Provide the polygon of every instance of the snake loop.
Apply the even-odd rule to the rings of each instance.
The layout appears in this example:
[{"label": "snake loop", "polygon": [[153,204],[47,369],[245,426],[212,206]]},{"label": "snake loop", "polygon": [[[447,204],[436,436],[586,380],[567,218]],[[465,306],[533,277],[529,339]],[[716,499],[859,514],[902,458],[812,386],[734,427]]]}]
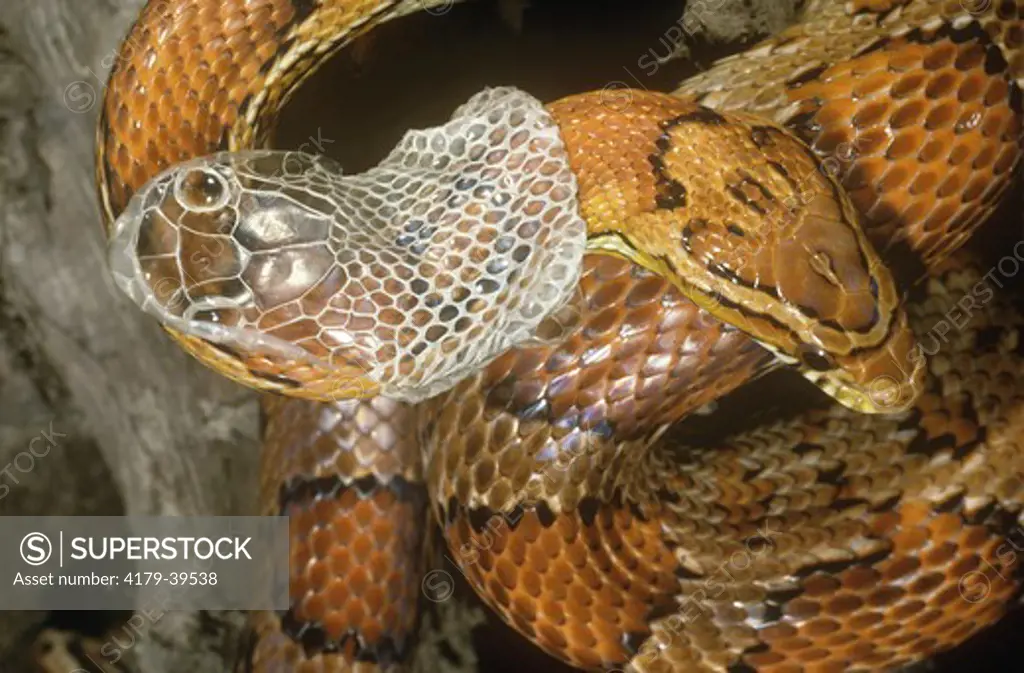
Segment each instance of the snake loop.
[{"label": "snake loop", "polygon": [[[346,177],[328,160],[262,150],[282,103],[325,58],[376,24],[434,3],[427,0],[170,0],[147,4],[112,75],[98,127],[97,176],[118,284],[200,360],[250,387],[323,402],[268,398],[260,493],[262,511],[291,517],[293,606],[283,615],[256,614],[251,666],[258,671],[394,671],[414,650],[421,576],[430,563],[425,522],[439,523],[453,559],[476,592],[507,622],[551,654],[583,669],[645,671],[846,671],[900,667],[953,646],[999,618],[1024,584],[1007,546],[1024,510],[1024,392],[1019,312],[961,248],[1013,183],[1021,157],[1024,8],[1012,0],[967,7],[954,0],[811,0],[793,28],[688,80],[674,95],[630,91],[628,105],[605,107],[598,92],[543,105],[521,92],[499,88],[473,99],[445,126],[408,135],[380,167]],[[693,429],[694,412],[783,363],[790,364],[837,402],[713,441]],[[933,352],[915,342],[958,306],[972,317]],[[905,253],[927,271],[909,306],[891,270]]]}]

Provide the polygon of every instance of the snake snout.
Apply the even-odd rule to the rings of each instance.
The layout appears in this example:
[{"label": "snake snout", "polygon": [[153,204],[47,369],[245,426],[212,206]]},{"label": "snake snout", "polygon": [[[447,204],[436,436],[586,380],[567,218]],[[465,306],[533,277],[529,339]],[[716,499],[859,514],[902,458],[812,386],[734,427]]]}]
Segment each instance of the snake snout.
[{"label": "snake snout", "polygon": [[780,245],[785,263],[778,272],[780,293],[807,319],[809,330],[797,354],[805,375],[846,406],[865,413],[895,413],[915,402],[923,387],[924,362],[915,360],[916,344],[892,276],[862,232],[857,215],[845,196],[812,212],[801,224],[799,236]]},{"label": "snake snout", "polygon": [[[323,326],[302,311],[295,301],[315,295],[329,295],[337,290],[330,273],[335,257],[328,245],[329,217],[304,203],[262,190],[240,176],[237,156],[218,155],[182,164],[162,174],[137,193],[116,224],[109,254],[115,282],[133,301],[173,330],[225,347],[243,361],[261,358],[304,362],[308,366],[329,367],[331,363],[371,360],[372,348],[337,326]],[[253,161],[264,159],[266,153],[254,153]]]}]

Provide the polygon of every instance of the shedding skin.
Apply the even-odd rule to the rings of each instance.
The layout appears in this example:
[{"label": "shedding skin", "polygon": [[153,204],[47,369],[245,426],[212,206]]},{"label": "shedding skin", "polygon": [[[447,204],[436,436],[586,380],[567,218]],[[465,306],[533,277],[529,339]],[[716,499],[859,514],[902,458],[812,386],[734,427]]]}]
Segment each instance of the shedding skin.
[{"label": "shedding skin", "polygon": [[[419,521],[431,507],[470,583],[503,618],[550,653],[581,666],[658,671],[694,670],[837,671],[902,666],[957,644],[1000,617],[1021,585],[1012,553],[1022,505],[1020,315],[1000,300],[990,278],[950,255],[992,211],[1017,169],[1020,149],[1021,10],[1013,2],[992,2],[977,14],[950,0],[901,2],[812,2],[798,25],[746,53],[724,60],[679,89],[692,102],[638,101],[638,109],[699,104],[729,119],[734,141],[761,152],[768,134],[747,114],[760,114],[804,141],[850,193],[871,242],[883,255],[906,247],[934,277],[908,313],[919,339],[966,297],[973,297],[970,322],[934,346],[897,341],[876,358],[842,361],[844,330],[866,320],[863,302],[801,285],[804,274],[757,257],[751,263],[779,274],[779,284],[845,328],[817,335],[854,383],[867,371],[892,372],[893,360],[928,371],[912,407],[896,415],[862,415],[835,405],[728,440],[723,446],[690,446],[662,439],[664,427],[775,365],[768,351],[706,310],[723,308],[624,259],[587,255],[571,321],[551,327],[551,343],[512,350],[451,390],[415,409],[402,410],[378,399],[340,403],[332,430],[318,437],[306,431],[329,410],[301,400],[270,403],[261,493],[264,512],[291,512],[295,537],[292,616],[254,614],[256,644],[250,664],[256,671],[370,671],[395,668],[411,647],[414,618],[406,610],[425,546]],[[262,146],[285,99],[323,59],[378,23],[415,5],[381,0],[151,2],[136,23],[111,76],[98,129],[97,179],[108,228],[143,183],[174,163],[219,150]],[[634,219],[639,239],[651,209],[686,214],[679,188],[722,194],[723,211],[744,217],[776,205],[762,191],[769,179],[723,170],[721,185],[685,186],[686,165],[672,158],[713,125],[659,126],[676,115],[632,119],[633,143],[610,126],[599,137],[624,149],[594,162],[593,222],[621,222],[597,204],[609,179],[626,198],[605,202]],[[325,371],[263,362],[172,332],[185,348],[230,377],[263,390],[315,397]],[[690,230],[686,251],[700,257],[748,223],[708,218]],[[559,124],[566,134],[612,119],[616,112],[568,98],[551,109],[580,110]],[[818,172],[788,176],[763,164],[805,204],[803,183],[827,185]],[[840,277],[834,264],[805,250],[806,272]],[[397,577],[384,593],[370,591],[361,577],[367,570]],[[633,178],[617,173],[631,148],[637,148]],[[600,144],[578,154],[577,173],[585,173]],[[397,450],[412,427],[427,445]],[[336,563],[332,541],[360,553]],[[793,354],[820,366],[815,353],[797,345]],[[866,263],[862,277],[884,272]]]}]

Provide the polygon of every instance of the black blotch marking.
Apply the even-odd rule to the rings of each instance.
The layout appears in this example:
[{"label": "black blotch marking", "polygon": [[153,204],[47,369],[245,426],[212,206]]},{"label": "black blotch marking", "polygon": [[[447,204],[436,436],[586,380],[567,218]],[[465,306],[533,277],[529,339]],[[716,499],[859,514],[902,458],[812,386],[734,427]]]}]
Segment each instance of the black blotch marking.
[{"label": "black blotch marking", "polygon": [[672,615],[677,612],[678,606],[670,602],[664,602],[651,608],[647,613],[645,622],[649,623]]},{"label": "black blotch marking", "polygon": [[727,121],[721,114],[710,108],[700,105],[697,110],[683,114],[667,122],[666,126],[673,126],[688,123],[694,123],[712,125],[724,125]]},{"label": "black blotch marking", "polygon": [[918,431],[909,444],[906,453],[932,456],[944,450],[952,449],[951,459],[961,461],[968,457],[980,445],[987,439],[987,429],[981,425],[980,419],[969,399],[961,401],[958,415],[971,423],[976,429],[976,435],[960,445],[954,433],[950,432],[945,432],[933,437],[929,437],[919,424],[922,416],[916,409],[913,415],[900,424],[900,429],[914,429]]},{"label": "black blotch marking", "polygon": [[1015,533],[1018,539],[1024,538],[1024,532],[1018,522],[1019,512],[1011,511],[1000,505],[998,501],[993,500],[986,505],[980,508],[974,513],[963,513],[962,518],[966,525],[983,526],[995,534],[1005,538],[1013,537]]},{"label": "black blotch marking", "polygon": [[673,572],[676,577],[680,579],[693,580],[701,579],[705,576],[700,573],[695,572],[687,568],[683,565],[677,565]]},{"label": "black blotch marking", "polygon": [[882,501],[871,508],[871,511],[876,512],[887,512],[895,509],[902,499],[901,494],[896,494]]},{"label": "black blotch marking", "polygon": [[826,372],[831,370],[836,366],[830,355],[823,350],[814,346],[805,346],[799,350],[800,361],[806,366],[811,369],[818,372]]},{"label": "black blotch marking", "polygon": [[801,457],[813,452],[822,452],[824,448],[820,445],[805,442],[801,442],[790,449],[794,454]]},{"label": "black blotch marking", "polygon": [[[757,673],[757,669],[742,661],[736,662],[738,663],[730,664],[727,668],[727,673]],[[755,653],[752,648],[750,653]]]},{"label": "black blotch marking", "polygon": [[799,587],[780,590],[769,591],[766,596],[766,601],[767,601],[776,605],[784,605],[803,594],[805,590]]},{"label": "black blotch marking", "polygon": [[[238,106],[238,111],[237,118],[242,119],[246,118],[248,115],[248,110],[254,100],[254,96],[252,93],[248,93],[240,102]],[[225,132],[222,136],[224,139],[226,148],[226,136],[229,130],[225,128]]]},{"label": "black blotch marking", "polygon": [[845,473],[847,466],[846,461],[838,460],[835,467],[828,469],[820,469],[818,473],[818,482],[823,484],[840,487],[848,483]]},{"label": "black blotch marking", "polygon": [[600,503],[596,498],[590,497],[585,497],[579,502],[578,511],[582,522],[587,526],[593,525],[600,507]]},{"label": "black blotch marking", "polygon": [[749,197],[741,187],[748,184],[758,190],[762,198],[769,202],[775,202],[776,200],[773,194],[760,182],[752,176],[745,172],[741,177],[741,182],[737,186],[729,185],[726,190],[740,202],[754,210],[759,215],[763,215],[767,212],[758,202]]},{"label": "black blotch marking", "polygon": [[547,528],[554,524],[556,517],[555,513],[551,509],[545,501],[541,501],[536,504],[535,509],[538,519],[542,526]]},{"label": "black blotch marking", "polygon": [[768,166],[785,179],[790,186],[795,190],[799,185],[792,177],[786,168],[780,163],[773,160],[768,160]]},{"label": "black blotch marking", "polygon": [[300,23],[306,20],[315,10],[320,3],[316,0],[291,0],[291,3],[294,9],[295,14],[293,16],[292,23]]},{"label": "black blotch marking", "polygon": [[320,654],[338,654],[343,652],[350,641],[354,644],[354,657],[356,661],[377,664],[384,668],[405,660],[411,651],[414,642],[415,632],[406,637],[399,639],[389,636],[382,636],[379,641],[371,645],[357,629],[350,629],[338,639],[329,640],[321,623],[300,621],[294,614],[292,607],[286,612],[280,615],[282,632],[295,642],[301,645],[308,659]]},{"label": "black blotch marking", "polygon": [[762,616],[762,621],[771,623],[779,621],[783,616],[782,606],[768,601],[764,606],[764,612]]},{"label": "black blotch marking", "polygon": [[658,501],[673,504],[678,504],[681,500],[679,493],[670,490],[665,487],[660,487],[657,492],[657,496]]},{"label": "black blotch marking", "polygon": [[664,157],[672,145],[670,133],[674,127],[690,123],[709,125],[721,125],[727,123],[726,118],[710,108],[700,105],[696,110],[682,114],[661,124],[663,133],[655,142],[657,151],[648,157],[655,176],[656,186],[656,204],[659,209],[673,209],[687,206],[687,191],[684,185],[667,174]]},{"label": "black blotch marking", "polygon": [[1011,79],[1009,82],[1009,103],[1012,110],[1019,115],[1024,113],[1024,96],[1021,89],[1017,84],[1016,81]]},{"label": "black blotch marking", "polygon": [[749,197],[743,190],[736,186],[732,185],[728,185],[725,190],[735,199],[743,205],[751,209],[758,215],[765,215],[766,211],[760,204]]},{"label": "black blotch marking", "polygon": [[817,110],[812,110],[794,116],[787,121],[786,126],[800,137],[806,141],[812,140],[812,136],[816,133],[821,130],[820,124],[813,121],[817,113]]},{"label": "black blotch marking", "polygon": [[840,498],[833,501],[831,505],[831,509],[838,511],[864,506],[870,504],[865,498]]},{"label": "black blotch marking", "polygon": [[489,508],[475,508],[468,511],[467,516],[471,529],[478,534],[483,532],[495,515],[493,511]]},{"label": "black blotch marking", "polygon": [[762,126],[753,126],[751,133],[751,141],[759,148],[770,147],[776,145],[771,135],[776,131],[770,127]]},{"label": "black blotch marking", "polygon": [[743,229],[734,223],[726,223],[726,229],[732,234],[739,237],[745,237],[746,235]]},{"label": "black blotch marking", "polygon": [[862,8],[854,12],[854,16],[875,15],[875,20],[876,26],[881,26],[888,16],[898,9],[899,5],[894,5],[884,10],[877,12],[868,6]]},{"label": "black blotch marking", "polygon": [[303,505],[322,499],[335,499],[347,490],[355,490],[361,498],[365,498],[380,490],[387,489],[394,493],[399,501],[412,504],[418,507],[425,504],[426,490],[423,485],[410,482],[398,475],[392,477],[389,482],[383,483],[374,475],[368,475],[346,482],[336,475],[320,477],[292,477],[283,482],[279,488],[278,502],[279,506],[279,515],[285,515],[288,505],[295,504]]},{"label": "black blotch marking", "polygon": [[655,177],[655,200],[657,209],[672,209],[685,207],[687,203],[687,190],[679,181],[668,175],[663,156],[670,146],[670,140],[667,135],[663,135],[656,141],[657,153],[649,155],[648,159]]},{"label": "black blotch marking", "polygon": [[460,511],[460,506],[458,501],[455,496],[450,496],[447,504],[444,510],[444,516],[445,524],[449,526],[455,522]]}]

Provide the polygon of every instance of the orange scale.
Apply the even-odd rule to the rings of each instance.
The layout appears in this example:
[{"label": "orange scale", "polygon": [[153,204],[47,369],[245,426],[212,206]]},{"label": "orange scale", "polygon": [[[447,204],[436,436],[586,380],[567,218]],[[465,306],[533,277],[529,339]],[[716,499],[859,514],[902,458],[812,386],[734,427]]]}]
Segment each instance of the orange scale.
[{"label": "orange scale", "polygon": [[828,614],[839,615],[845,615],[854,612],[862,607],[864,603],[863,599],[854,595],[842,594],[827,602],[825,608]]},{"label": "orange scale", "polygon": [[786,656],[778,652],[766,651],[757,653],[749,654],[744,655],[744,661],[749,665],[757,669],[772,667],[782,663],[786,660]]},{"label": "orange scale", "polygon": [[813,646],[813,642],[807,638],[799,637],[783,639],[777,641],[772,644],[773,649],[777,649],[786,652],[792,653],[809,648]]},{"label": "orange scale", "polygon": [[894,129],[900,129],[918,125],[927,112],[928,108],[927,103],[919,99],[909,101],[894,111],[889,120],[890,127]]},{"label": "orange scale", "polygon": [[829,651],[819,648],[812,648],[798,653],[796,658],[805,663],[810,663],[819,662],[824,659],[828,658],[831,654]]},{"label": "orange scale", "polygon": [[967,184],[964,188],[962,195],[962,202],[969,203],[978,200],[993,184],[992,179],[985,175],[975,175]]},{"label": "orange scale", "polygon": [[929,637],[915,643],[910,647],[910,651],[919,655],[929,654],[935,651],[938,644],[938,641],[934,638]]},{"label": "orange scale", "polygon": [[893,609],[890,614],[891,618],[900,621],[908,619],[918,614],[926,607],[924,602],[920,600],[915,599],[901,604]]},{"label": "orange scale", "polygon": [[376,615],[380,615],[385,609],[387,598],[384,587],[378,584],[371,584],[363,594],[362,599],[367,605],[372,614]]},{"label": "orange scale", "polygon": [[893,654],[889,653],[876,653],[864,658],[860,663],[875,667],[890,669],[895,665],[896,661],[905,661],[902,659],[894,659]]},{"label": "orange scale", "polygon": [[848,645],[855,647],[861,642],[861,637],[857,634],[850,631],[840,631],[842,632],[828,636],[824,639],[824,643],[830,647],[842,648]]},{"label": "orange scale", "polygon": [[318,591],[326,589],[333,578],[334,575],[344,575],[348,569],[346,566],[340,573],[336,570],[332,573],[326,562],[313,562],[308,565],[306,573],[306,580],[311,591]]},{"label": "orange scale", "polygon": [[555,626],[543,622],[537,625],[537,637],[540,642],[549,647],[556,649],[564,649],[567,644],[565,637],[559,629]]},{"label": "orange scale", "polygon": [[955,123],[958,111],[958,106],[953,102],[946,100],[941,100],[928,114],[924,122],[925,129],[932,132],[941,130],[951,126]]},{"label": "orange scale", "polygon": [[892,81],[892,74],[884,72],[871,72],[863,75],[855,79],[851,91],[851,98],[856,99],[863,99],[875,94],[883,91],[888,84]]},{"label": "orange scale", "polygon": [[498,605],[505,607],[510,603],[510,596],[508,592],[496,578],[490,577],[486,580],[484,589],[490,600]]},{"label": "orange scale", "polygon": [[912,71],[903,76],[894,83],[890,89],[889,94],[894,99],[902,99],[916,94],[924,85],[929,76],[927,73],[919,71]]},{"label": "orange scale", "polygon": [[847,624],[851,629],[859,631],[864,631],[881,623],[885,620],[884,615],[878,612],[866,612],[855,615],[848,620]]},{"label": "orange scale", "polygon": [[813,638],[819,638],[833,634],[839,631],[841,627],[839,622],[829,616],[823,616],[803,624],[800,628],[800,633],[805,636]]},{"label": "orange scale", "polygon": [[851,99],[831,99],[828,103],[822,106],[820,110],[816,113],[814,118],[816,123],[823,127],[828,128],[836,126],[846,128],[850,128],[850,119],[858,109],[858,103]]},{"label": "orange scale", "polygon": [[300,612],[304,619],[308,621],[322,620],[326,615],[328,607],[326,602],[322,596],[314,594],[305,597],[300,604]]},{"label": "orange scale", "polygon": [[[877,183],[879,191],[888,193],[894,195],[900,191],[904,184],[908,182],[913,176],[914,172],[914,167],[903,164],[893,164],[883,177]],[[909,153],[908,151],[904,156]]]},{"label": "orange scale", "polygon": [[969,72],[965,77],[961,83],[957,93],[958,100],[962,103],[967,103],[973,101],[982,97],[991,79],[976,72]]},{"label": "orange scale", "polygon": [[795,626],[787,622],[780,622],[763,628],[758,631],[759,638],[767,642],[782,641],[794,638],[799,632]]},{"label": "orange scale", "polygon": [[989,144],[982,146],[971,162],[971,168],[977,172],[992,165],[995,160],[997,153],[996,148]]}]

